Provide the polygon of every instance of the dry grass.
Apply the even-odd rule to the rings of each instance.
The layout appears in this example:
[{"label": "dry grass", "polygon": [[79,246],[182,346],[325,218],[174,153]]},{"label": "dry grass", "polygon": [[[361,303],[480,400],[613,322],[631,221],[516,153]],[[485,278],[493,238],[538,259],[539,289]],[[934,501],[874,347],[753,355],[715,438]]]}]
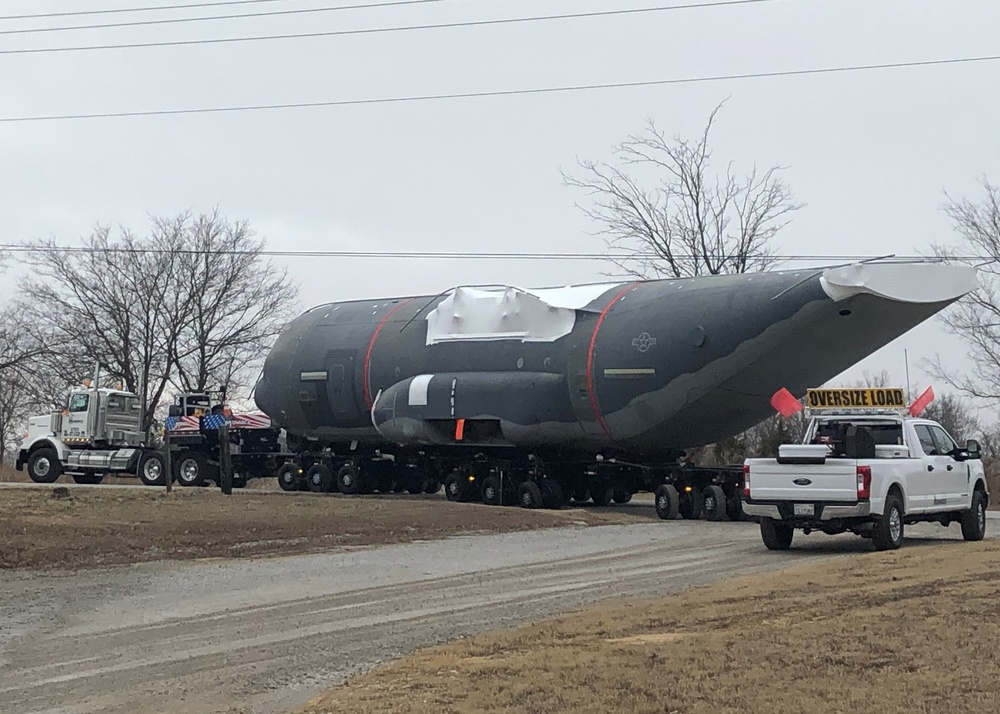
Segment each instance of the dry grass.
[{"label": "dry grass", "polygon": [[720,712],[1000,712],[1000,542],[923,547],[913,546],[891,554],[876,554],[787,570],[779,574],[734,580],[654,602],[614,604],[554,620],[421,651],[414,656],[364,676],[309,703],[302,714],[340,713],[563,712],[715,713]]},{"label": "dry grass", "polygon": [[386,496],[353,497],[254,492],[225,496],[215,489],[176,489],[169,495],[159,488],[121,489],[96,487],[80,488],[69,485],[70,499],[52,498],[53,488],[0,488],[0,569],[47,566],[76,567],[155,560],[288,554],[436,538],[468,532],[507,532],[573,524],[594,525],[645,520],[640,516],[612,511],[595,512],[576,509],[527,511],[523,509],[452,503],[441,497]]}]

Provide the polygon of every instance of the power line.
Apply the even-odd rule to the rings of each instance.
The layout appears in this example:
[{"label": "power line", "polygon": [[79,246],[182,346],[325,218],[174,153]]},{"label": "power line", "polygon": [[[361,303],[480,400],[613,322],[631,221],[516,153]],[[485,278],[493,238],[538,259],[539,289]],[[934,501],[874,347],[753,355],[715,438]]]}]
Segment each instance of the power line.
[{"label": "power line", "polygon": [[225,0],[220,2],[206,3],[194,3],[156,6],[136,8],[126,8],[57,12],[17,15],[0,16],[0,20],[11,20],[42,19],[81,16],[110,15],[128,13],[164,11],[209,8],[225,6],[232,6],[258,4],[278,2],[282,0]]},{"label": "power line", "polygon": [[14,117],[0,117],[0,123],[93,119],[201,114],[367,105],[460,99],[535,95],[609,89],[645,87],[736,80],[799,76],[962,64],[1000,60],[1000,55],[985,56],[819,68],[655,80],[474,92],[342,100],[273,104],[176,109]]},{"label": "power line", "polygon": [[297,15],[352,10],[446,2],[447,0],[391,0],[382,2],[312,8],[307,8],[197,17],[171,18],[110,23],[39,28],[0,30],[0,35],[14,35],[38,33],[149,26],[210,21]]},{"label": "power line", "polygon": [[0,55],[70,52],[188,46],[211,44],[318,38],[442,29],[530,23],[570,19],[580,19],[715,7],[755,4],[775,2],[780,0],[722,0],[714,2],[699,2],[677,5],[575,13],[569,13],[527,17],[503,18],[389,27],[385,27],[240,37],[92,45],[46,48],[32,48],[0,50]]}]

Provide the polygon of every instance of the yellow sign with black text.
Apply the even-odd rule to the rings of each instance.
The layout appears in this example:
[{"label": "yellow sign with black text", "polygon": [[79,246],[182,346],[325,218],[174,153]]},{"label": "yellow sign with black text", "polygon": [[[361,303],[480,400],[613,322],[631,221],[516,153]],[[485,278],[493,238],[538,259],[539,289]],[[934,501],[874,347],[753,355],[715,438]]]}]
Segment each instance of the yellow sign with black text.
[{"label": "yellow sign with black text", "polygon": [[865,388],[863,389],[808,389],[806,397],[806,407],[810,409],[873,409],[884,408],[893,409],[906,408],[904,390],[900,388]]}]

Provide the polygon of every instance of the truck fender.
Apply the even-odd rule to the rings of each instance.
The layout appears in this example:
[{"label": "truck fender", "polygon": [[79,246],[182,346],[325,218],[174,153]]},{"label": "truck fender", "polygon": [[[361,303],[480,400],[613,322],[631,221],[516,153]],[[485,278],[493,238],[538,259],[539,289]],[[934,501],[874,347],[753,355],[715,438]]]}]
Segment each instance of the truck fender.
[{"label": "truck fender", "polygon": [[65,463],[69,450],[63,442],[46,437],[39,437],[28,445],[21,448],[25,455],[23,460],[26,463],[30,454],[42,448],[50,448],[56,451],[57,456],[61,462]]},{"label": "truck fender", "polygon": [[984,478],[980,476],[977,479],[973,488],[972,492],[970,492],[970,497],[971,499],[971,494],[980,489],[984,494],[985,499],[986,497],[986,507],[989,508],[990,496],[988,486]]},{"label": "truck fender", "polygon": [[891,482],[886,490],[883,502],[883,512],[884,510],[884,500],[888,498],[889,493],[896,489],[899,492],[902,498],[903,512],[904,514],[910,511],[909,496],[903,484],[897,480]]}]

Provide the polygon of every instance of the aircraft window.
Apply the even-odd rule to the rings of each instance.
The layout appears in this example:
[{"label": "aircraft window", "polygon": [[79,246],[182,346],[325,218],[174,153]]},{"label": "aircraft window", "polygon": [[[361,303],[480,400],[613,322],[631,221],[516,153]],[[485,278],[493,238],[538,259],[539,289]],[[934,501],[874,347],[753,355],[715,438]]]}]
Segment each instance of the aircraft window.
[{"label": "aircraft window", "polygon": [[89,400],[89,394],[75,394],[70,397],[68,408],[68,412],[77,413],[87,411]]},{"label": "aircraft window", "polygon": [[915,428],[922,450],[927,455],[939,455],[939,451],[929,427],[926,425],[916,425]]}]

